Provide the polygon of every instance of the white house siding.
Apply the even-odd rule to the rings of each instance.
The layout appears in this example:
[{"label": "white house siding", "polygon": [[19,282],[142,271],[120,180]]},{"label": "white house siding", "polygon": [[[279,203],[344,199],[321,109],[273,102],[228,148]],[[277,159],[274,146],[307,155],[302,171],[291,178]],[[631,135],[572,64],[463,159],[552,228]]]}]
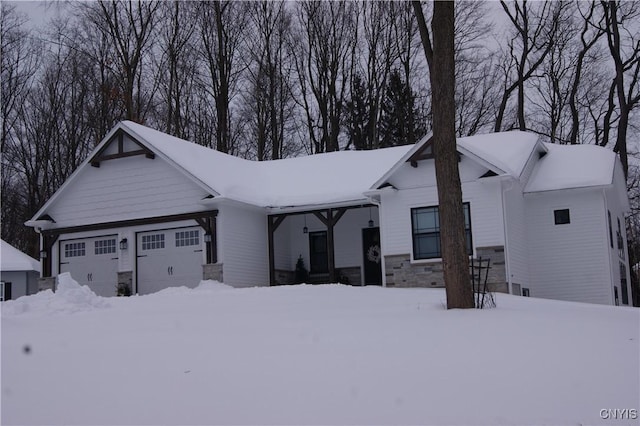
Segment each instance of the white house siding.
[{"label": "white house siding", "polygon": [[48,214],[56,221],[55,227],[75,226],[131,219],[168,215],[207,210],[199,201],[208,195],[206,191],[161,158],[149,159],[143,155],[100,162],[100,167],[86,167],[69,185],[48,210]]},{"label": "white house siding", "polygon": [[[622,204],[620,198],[621,194],[617,191],[615,187],[609,187],[604,192],[606,215],[608,210],[611,215],[611,220],[613,241],[609,241],[609,232],[607,227],[607,247],[609,254],[611,269],[610,303],[615,304],[615,296],[614,287],[618,287],[618,296],[619,304],[623,305],[622,289],[620,263],[623,263],[626,271],[625,277],[627,284],[628,305],[632,305],[631,283],[626,230],[625,213],[625,208]],[[616,235],[618,228],[618,219],[620,223],[623,242],[623,254],[621,258],[618,248]],[[614,171],[614,181],[617,180],[621,181],[620,185],[624,188],[624,179],[622,171],[618,164]],[[605,218],[608,228],[608,217]]]},{"label": "white house siding", "polygon": [[508,280],[512,285],[511,292],[517,294],[522,294],[518,290],[518,284],[520,289],[530,287],[530,283],[528,257],[528,247],[526,221],[526,210],[524,197],[522,192],[522,188],[518,180],[515,179],[503,180],[504,194],[505,232],[507,244],[505,248],[507,265]]},{"label": "white house siding", "polygon": [[14,300],[22,296],[36,293],[38,290],[38,281],[39,273],[36,271],[2,271],[0,274],[0,280],[5,283],[10,282],[11,284],[11,299]]},{"label": "white house siding", "polygon": [[[602,189],[574,189],[525,194],[525,201],[531,284],[530,295],[534,297],[605,304],[611,304],[609,243],[606,233],[607,227],[605,217],[603,194]],[[570,209],[570,224],[555,225],[553,212],[558,209]]]},{"label": "white house siding", "polygon": [[[383,191],[381,197],[381,207],[383,211],[384,224],[382,226],[382,251],[386,256],[412,253],[411,218],[411,208],[433,206],[438,205],[437,189],[435,185],[435,176],[432,159],[419,162],[419,167],[413,168],[407,164],[390,181],[398,190],[387,189]],[[463,156],[459,166],[463,192],[463,201],[470,203],[472,238],[474,247],[504,246],[504,231],[502,221],[502,198],[500,180],[496,178],[478,178],[487,170]]]},{"label": "white house siding", "polygon": [[220,204],[217,221],[219,257],[217,262],[222,263],[224,284],[240,287],[262,285],[269,285],[267,220],[264,210],[235,203]]}]

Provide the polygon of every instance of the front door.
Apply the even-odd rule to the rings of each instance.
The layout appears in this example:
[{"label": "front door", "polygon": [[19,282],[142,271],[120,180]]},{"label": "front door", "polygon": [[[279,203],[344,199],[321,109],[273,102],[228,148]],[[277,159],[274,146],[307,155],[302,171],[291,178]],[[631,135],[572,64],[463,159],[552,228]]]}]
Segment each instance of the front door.
[{"label": "front door", "polygon": [[364,267],[364,285],[382,285],[381,255],[380,240],[380,233],[378,227],[372,227],[370,228],[364,228],[362,232]]},{"label": "front door", "polygon": [[310,254],[310,274],[324,274],[328,273],[328,256],[327,231],[320,231],[318,232],[309,232]]}]

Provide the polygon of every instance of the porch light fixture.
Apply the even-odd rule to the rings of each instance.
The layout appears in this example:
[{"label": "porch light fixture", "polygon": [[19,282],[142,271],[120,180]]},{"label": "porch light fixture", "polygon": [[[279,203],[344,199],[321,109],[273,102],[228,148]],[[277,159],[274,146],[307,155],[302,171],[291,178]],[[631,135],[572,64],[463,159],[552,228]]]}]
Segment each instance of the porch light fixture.
[{"label": "porch light fixture", "polygon": [[370,217],[368,223],[368,225],[371,229],[374,225],[374,221],[372,220],[371,211],[371,207],[369,207],[369,215]]},{"label": "porch light fixture", "polygon": [[306,221],[306,213],[304,216],[304,222],[303,233],[306,234],[308,233],[308,229]]},{"label": "porch light fixture", "polygon": [[212,235],[209,233],[205,233],[204,238],[204,242],[207,243],[211,243],[212,241]]},{"label": "porch light fixture", "polygon": [[44,250],[44,249],[40,251],[40,259],[46,259],[48,256],[47,250]]},{"label": "porch light fixture", "polygon": [[120,250],[126,250],[128,245],[128,243],[127,238],[124,238],[120,240],[119,245]]}]

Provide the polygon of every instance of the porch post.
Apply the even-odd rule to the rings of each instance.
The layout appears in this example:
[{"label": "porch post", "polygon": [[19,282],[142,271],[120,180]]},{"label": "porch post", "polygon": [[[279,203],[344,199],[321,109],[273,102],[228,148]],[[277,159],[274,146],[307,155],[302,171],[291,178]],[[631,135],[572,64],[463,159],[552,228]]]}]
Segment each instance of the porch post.
[{"label": "porch post", "polygon": [[334,228],[333,213],[333,209],[327,209],[327,234],[328,256],[329,282],[334,283],[336,282],[335,275],[335,261],[334,238]]},{"label": "porch post", "polygon": [[271,286],[277,285],[275,273],[275,266],[274,243],[274,233],[282,222],[285,219],[286,215],[269,215],[267,219],[268,219],[268,245],[269,267],[269,278]]}]

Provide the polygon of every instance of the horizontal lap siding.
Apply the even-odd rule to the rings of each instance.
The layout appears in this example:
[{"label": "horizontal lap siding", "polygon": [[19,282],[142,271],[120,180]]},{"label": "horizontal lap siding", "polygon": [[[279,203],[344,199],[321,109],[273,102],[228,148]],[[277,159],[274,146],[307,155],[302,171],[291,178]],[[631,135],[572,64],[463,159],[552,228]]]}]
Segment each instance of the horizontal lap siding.
[{"label": "horizontal lap siding", "polygon": [[102,161],[99,168],[86,167],[65,190],[47,212],[56,222],[56,227],[74,226],[115,221],[126,219],[150,217],[199,211],[207,208],[198,202],[207,195],[206,191],[159,157],[152,160],[141,156]]},{"label": "horizontal lap siding", "polygon": [[[606,214],[602,192],[598,190],[567,190],[524,195],[527,215],[527,239],[529,247],[529,261],[532,286],[531,296],[584,302],[609,304],[610,282],[608,239],[606,232]],[[570,209],[570,224],[554,225],[554,209]]]},{"label": "horizontal lap siding", "polygon": [[[383,192],[382,199],[383,218],[384,222],[382,226],[382,243],[384,255],[412,253],[411,222],[411,208],[438,205],[438,199],[432,160],[420,161],[418,168],[412,168],[408,165],[402,168],[400,173],[394,177],[392,184],[399,190],[387,190]],[[473,247],[497,246],[504,245],[504,229],[502,221],[502,206],[500,181],[492,178],[475,180],[486,171],[470,160],[463,157],[460,167],[463,191],[463,201],[470,203],[471,212]]]},{"label": "horizontal lap siding", "polygon": [[218,260],[223,264],[223,279],[226,284],[241,287],[248,286],[269,285],[267,222],[265,211],[246,207],[227,204],[220,207],[218,218],[218,228],[222,258]]},{"label": "horizontal lap siding", "polygon": [[505,201],[507,237],[508,238],[506,247],[508,251],[508,271],[512,283],[516,283],[521,285],[521,287],[529,288],[531,284],[529,276],[526,217],[525,202],[520,185],[514,181],[509,182],[505,182],[506,189],[505,194]]}]

